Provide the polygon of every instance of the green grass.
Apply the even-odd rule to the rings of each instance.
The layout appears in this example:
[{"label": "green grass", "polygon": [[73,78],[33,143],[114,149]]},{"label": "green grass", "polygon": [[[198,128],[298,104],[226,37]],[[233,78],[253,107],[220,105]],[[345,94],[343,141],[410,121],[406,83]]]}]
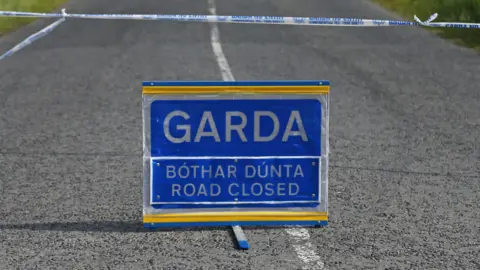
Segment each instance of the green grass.
[{"label": "green grass", "polygon": [[[463,22],[480,23],[480,0],[372,0],[391,10],[396,12],[412,22],[413,18],[413,15],[417,15],[421,21],[428,19],[431,14],[438,13],[439,15],[435,21],[442,22]],[[441,28],[428,28],[441,36],[452,40],[461,45],[473,48],[480,49],[480,29],[463,29]]]},{"label": "green grass", "polygon": [[[5,11],[15,11],[38,12],[51,12],[62,4],[66,2],[66,0],[0,0],[0,10]],[[0,35],[4,34],[21,26],[29,23],[35,20],[35,18],[22,18],[4,17],[0,17]]]}]

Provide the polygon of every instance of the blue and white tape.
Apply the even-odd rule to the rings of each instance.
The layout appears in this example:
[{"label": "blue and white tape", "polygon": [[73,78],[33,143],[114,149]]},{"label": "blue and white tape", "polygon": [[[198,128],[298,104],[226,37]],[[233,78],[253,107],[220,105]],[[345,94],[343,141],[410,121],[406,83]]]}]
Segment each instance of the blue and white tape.
[{"label": "blue and white tape", "polygon": [[63,22],[65,21],[65,18],[62,18],[58,20],[39,31],[32,35],[27,38],[2,55],[0,57],[0,61],[8,57],[21,50],[35,41],[48,34],[51,32]]},{"label": "blue and white tape", "polygon": [[224,16],[202,15],[179,15],[157,14],[74,14],[52,13],[36,13],[28,12],[0,11],[0,16],[13,17],[31,17],[58,18],[62,17],[69,18],[92,19],[115,19],[138,20],[152,20],[175,21],[188,21],[205,22],[228,23],[265,24],[302,25],[327,26],[379,27],[382,26],[417,26],[463,28],[473,28],[480,29],[480,23],[469,23],[443,22],[431,23],[437,17],[436,13],[427,20],[423,22],[419,20],[415,17],[416,22],[387,20],[378,20],[351,18],[330,18],[308,17],[291,17],[269,16]]}]

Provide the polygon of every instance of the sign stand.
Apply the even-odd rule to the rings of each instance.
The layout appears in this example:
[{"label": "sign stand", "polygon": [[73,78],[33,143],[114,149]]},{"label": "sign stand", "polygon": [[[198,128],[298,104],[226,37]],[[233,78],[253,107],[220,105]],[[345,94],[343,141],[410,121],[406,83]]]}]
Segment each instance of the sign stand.
[{"label": "sign stand", "polygon": [[240,249],[249,249],[250,245],[241,226],[286,226],[291,225],[314,226],[326,226],[328,222],[328,141],[329,99],[330,83],[326,81],[244,81],[222,82],[144,82],[142,92],[143,122],[143,222],[146,228],[180,227],[228,226],[232,228]]},{"label": "sign stand", "polygon": [[232,227],[233,231],[237,241],[238,245],[240,249],[249,249],[250,246],[246,237],[241,227],[237,225],[233,226]]}]

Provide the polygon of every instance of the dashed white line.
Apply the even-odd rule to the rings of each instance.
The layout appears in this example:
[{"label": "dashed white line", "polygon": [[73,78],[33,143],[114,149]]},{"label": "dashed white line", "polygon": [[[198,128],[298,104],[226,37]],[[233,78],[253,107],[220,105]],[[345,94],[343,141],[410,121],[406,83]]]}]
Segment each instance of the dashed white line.
[{"label": "dashed white line", "polygon": [[321,260],[320,256],[314,251],[313,245],[309,242],[310,238],[310,235],[307,229],[303,228],[289,228],[285,230],[293,239],[293,246],[298,256],[304,264],[303,269],[313,269],[324,270],[326,269],[324,264]]},{"label": "dashed white line", "polygon": [[[310,235],[307,229],[303,228],[286,228],[287,234],[293,239],[293,247],[297,255],[303,263],[303,269],[307,269],[326,270],[325,266],[320,257],[315,251],[313,246],[310,241]],[[220,35],[217,23],[211,21],[210,25],[211,29],[211,42],[214,54],[215,54],[216,60],[220,69],[222,78],[225,81],[234,81],[235,79],[223,51],[220,40]],[[210,14],[216,16],[216,7],[215,0],[208,0],[208,7]]]},{"label": "dashed white line", "polygon": [[[220,41],[220,36],[218,26],[216,22],[210,22],[211,32],[211,42],[214,53],[221,72],[222,78],[225,81],[233,81],[235,80],[232,73],[227,60],[223,52],[222,47]],[[216,16],[216,7],[215,0],[208,0],[208,6],[210,14]]]}]

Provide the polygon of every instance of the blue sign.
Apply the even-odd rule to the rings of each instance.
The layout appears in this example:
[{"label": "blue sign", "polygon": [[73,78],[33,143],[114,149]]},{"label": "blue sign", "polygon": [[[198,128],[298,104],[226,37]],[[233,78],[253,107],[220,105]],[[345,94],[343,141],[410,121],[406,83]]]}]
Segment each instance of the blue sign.
[{"label": "blue sign", "polygon": [[321,102],[315,99],[291,100],[156,100],[151,105],[151,156],[165,157],[172,156],[244,156],[321,156]]},{"label": "blue sign", "polygon": [[322,114],[321,101],[313,99],[290,99],[200,100],[157,100],[151,103],[150,113],[151,149],[151,176],[150,201],[153,208],[232,207],[303,207],[307,205],[318,205],[320,198],[320,170]]},{"label": "blue sign", "polygon": [[157,180],[152,183],[152,193],[151,204],[158,204],[166,203],[173,204],[224,204],[267,203],[271,204],[292,203],[305,203],[318,201],[319,193],[319,180],[320,166],[318,158],[304,158],[294,159],[290,158],[242,159],[225,159],[168,159],[164,160],[158,159],[152,161],[152,177]]}]

